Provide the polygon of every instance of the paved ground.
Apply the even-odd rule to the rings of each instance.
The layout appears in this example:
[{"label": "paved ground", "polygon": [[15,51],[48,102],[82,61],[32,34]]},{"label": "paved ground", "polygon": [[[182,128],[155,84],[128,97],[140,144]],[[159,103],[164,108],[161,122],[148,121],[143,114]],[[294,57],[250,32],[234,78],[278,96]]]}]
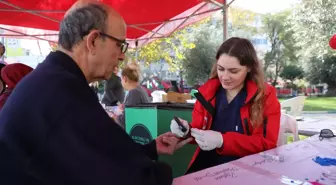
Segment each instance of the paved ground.
[{"label": "paved ground", "polygon": [[329,129],[333,130],[334,134],[336,134],[336,114],[335,114],[329,113],[331,114],[303,114],[304,120],[302,121],[298,121],[298,125],[299,133],[301,134],[308,133],[308,135],[319,133],[321,129]]}]

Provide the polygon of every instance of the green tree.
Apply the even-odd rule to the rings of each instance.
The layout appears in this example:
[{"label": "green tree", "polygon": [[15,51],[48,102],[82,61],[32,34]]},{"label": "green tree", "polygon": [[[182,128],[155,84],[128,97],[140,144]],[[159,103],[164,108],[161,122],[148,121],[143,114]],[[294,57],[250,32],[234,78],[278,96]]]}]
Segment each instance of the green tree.
[{"label": "green tree", "polygon": [[208,80],[211,69],[215,61],[216,48],[214,43],[210,41],[211,35],[206,30],[201,32],[197,35],[195,43],[196,47],[190,50],[186,55],[185,60],[183,63],[186,70],[186,74],[185,72],[187,83],[190,85],[201,84]]},{"label": "green tree", "polygon": [[[236,7],[230,7],[229,9],[228,16],[230,23],[228,26],[228,31],[229,37],[243,37],[249,39],[251,39],[258,32],[257,27],[253,26],[251,26],[255,23],[256,18],[261,16],[262,15],[249,10],[243,9]],[[221,19],[221,25],[223,25],[223,19]]]},{"label": "green tree", "polygon": [[297,65],[286,65],[283,69],[281,73],[280,72],[280,77],[286,80],[290,80],[291,82],[292,88],[294,85],[294,81],[298,79],[302,79],[304,76],[304,70],[300,67]]},{"label": "green tree", "polygon": [[294,33],[294,37],[296,41],[296,45],[303,49],[300,50],[300,55],[305,58],[308,59],[312,57],[321,57],[327,54],[331,55],[335,55],[335,52],[331,50],[328,44],[329,40],[334,33],[336,33],[336,26],[335,22],[336,12],[336,0],[302,0],[297,6],[293,12],[289,22],[291,23]]},{"label": "green tree", "polygon": [[[138,61],[143,61],[147,66],[152,63],[157,62],[161,60],[165,60],[170,66],[172,71],[178,71],[183,67],[182,62],[185,58],[184,56],[186,51],[195,47],[194,40],[194,32],[189,33],[189,30],[197,30],[201,26],[211,20],[208,18],[186,27],[176,31],[170,35],[164,38],[157,39],[148,44],[147,44],[137,49]],[[127,56],[127,60],[136,60],[136,51],[133,49],[128,52]]]},{"label": "green tree", "polygon": [[309,70],[307,79],[313,84],[315,84],[326,83],[328,86],[328,90],[327,95],[332,96],[336,96],[336,56],[325,55],[322,57],[313,57],[309,60],[308,67]]},{"label": "green tree", "polygon": [[296,52],[299,49],[294,46],[293,31],[290,30],[290,25],[286,24],[286,20],[287,21],[291,11],[285,11],[275,14],[268,14],[264,15],[263,20],[263,33],[266,34],[271,45],[271,49],[265,53],[264,60],[264,70],[266,74],[270,74],[269,78],[270,77],[273,81],[273,85],[276,85],[277,80],[280,73],[283,69],[288,63],[297,63],[298,59]]}]

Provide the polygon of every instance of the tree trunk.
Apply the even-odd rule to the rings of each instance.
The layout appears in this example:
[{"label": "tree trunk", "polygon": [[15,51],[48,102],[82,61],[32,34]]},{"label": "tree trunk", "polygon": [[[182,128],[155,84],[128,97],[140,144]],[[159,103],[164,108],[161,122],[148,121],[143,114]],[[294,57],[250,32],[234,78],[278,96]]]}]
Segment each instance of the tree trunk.
[{"label": "tree trunk", "polygon": [[279,61],[278,61],[274,64],[276,64],[275,69],[275,75],[274,80],[272,85],[275,87],[277,84],[277,79],[279,75],[280,70],[279,69]]},{"label": "tree trunk", "polygon": [[183,78],[183,71],[181,68],[179,72],[180,76],[180,93],[184,93],[184,89]]},{"label": "tree trunk", "polygon": [[272,87],[273,85],[275,87],[277,83],[277,79],[275,78],[272,83]]},{"label": "tree trunk", "polygon": [[264,64],[263,70],[266,75],[268,68],[270,64],[270,62],[269,61],[265,61]]}]

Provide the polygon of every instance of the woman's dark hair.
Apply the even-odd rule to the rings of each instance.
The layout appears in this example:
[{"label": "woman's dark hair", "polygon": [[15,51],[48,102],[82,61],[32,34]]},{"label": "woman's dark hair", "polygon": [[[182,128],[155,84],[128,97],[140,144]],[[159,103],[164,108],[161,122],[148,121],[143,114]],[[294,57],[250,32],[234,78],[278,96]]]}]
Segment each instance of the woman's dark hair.
[{"label": "woman's dark hair", "polygon": [[[258,90],[256,95],[252,103],[252,106],[250,110],[251,122],[254,127],[257,127],[261,125],[263,120],[264,105],[265,87],[264,76],[260,62],[258,59],[256,51],[253,45],[249,40],[244,38],[232,37],[224,42],[220,47],[217,52],[216,57],[216,61],[224,54],[237,58],[242,66],[246,66],[250,71],[247,76],[247,80],[251,80],[258,86]],[[218,78],[217,68],[217,64],[215,64],[212,69],[210,76],[210,78]]]}]

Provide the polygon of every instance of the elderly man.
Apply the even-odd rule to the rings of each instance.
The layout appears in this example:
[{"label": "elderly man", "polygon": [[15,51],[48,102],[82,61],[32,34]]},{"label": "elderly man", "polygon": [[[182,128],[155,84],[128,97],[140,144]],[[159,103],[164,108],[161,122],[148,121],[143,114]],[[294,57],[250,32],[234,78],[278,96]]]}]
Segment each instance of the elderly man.
[{"label": "elderly man", "polygon": [[143,146],[136,144],[106,113],[99,103],[97,97],[87,83],[98,80],[109,79],[113,70],[124,57],[128,45],[125,41],[126,26],[124,21],[119,14],[110,7],[99,2],[79,1],[66,14],[60,25],[59,40],[59,50],[49,54],[43,63],[18,84],[0,114],[0,185],[119,185],[163,185],[172,183],[172,173],[170,168],[167,164],[156,161],[158,154],[169,154],[191,140],[180,141],[169,133],[160,136],[150,144]]}]

